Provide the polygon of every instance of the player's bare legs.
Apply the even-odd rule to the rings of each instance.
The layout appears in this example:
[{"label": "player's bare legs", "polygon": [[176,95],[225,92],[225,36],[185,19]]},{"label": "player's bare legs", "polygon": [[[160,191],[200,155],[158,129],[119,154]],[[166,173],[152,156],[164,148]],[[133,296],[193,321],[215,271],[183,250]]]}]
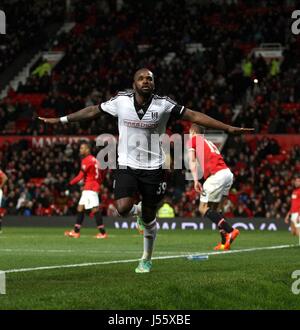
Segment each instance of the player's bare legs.
[{"label": "player's bare legs", "polygon": [[141,205],[139,204],[135,204],[135,198],[131,197],[125,197],[117,200],[116,201],[116,207],[118,212],[120,216],[124,217],[131,216],[135,216],[140,214],[141,212]]},{"label": "player's bare legs", "polygon": [[299,228],[300,224],[298,224],[298,227],[296,229],[296,234],[299,238],[300,236],[300,226]]},{"label": "player's bare legs", "polygon": [[290,224],[291,228],[291,234],[294,236],[298,235],[297,234],[297,230],[294,224],[294,223],[291,222],[291,226]]},{"label": "player's bare legs", "polygon": [[130,211],[131,211],[134,205],[134,201],[135,201],[133,197],[123,197],[125,198],[121,198],[117,200],[116,201],[116,207],[118,212],[120,216],[125,217],[130,215]]},{"label": "player's bare legs", "polygon": [[[300,234],[300,228],[297,228],[295,224],[292,222],[291,223],[291,234],[294,236],[298,236],[299,238]],[[299,224],[298,225],[299,227]]]}]

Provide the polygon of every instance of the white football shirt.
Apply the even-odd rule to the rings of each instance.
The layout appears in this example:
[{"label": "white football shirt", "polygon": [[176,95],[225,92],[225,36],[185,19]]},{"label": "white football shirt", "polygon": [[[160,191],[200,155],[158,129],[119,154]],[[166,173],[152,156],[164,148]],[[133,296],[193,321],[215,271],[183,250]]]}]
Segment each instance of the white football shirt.
[{"label": "white football shirt", "polygon": [[163,97],[153,94],[147,104],[140,106],[135,102],[134,92],[120,92],[108,101],[100,104],[99,108],[113,116],[118,118],[119,139],[118,150],[118,162],[119,166],[130,167],[136,169],[142,169],[151,170],[160,168],[163,164],[165,160],[165,156],[158,138],[165,133],[167,123],[171,115],[179,119],[183,114],[185,110],[184,106],[179,105],[168,97]]}]

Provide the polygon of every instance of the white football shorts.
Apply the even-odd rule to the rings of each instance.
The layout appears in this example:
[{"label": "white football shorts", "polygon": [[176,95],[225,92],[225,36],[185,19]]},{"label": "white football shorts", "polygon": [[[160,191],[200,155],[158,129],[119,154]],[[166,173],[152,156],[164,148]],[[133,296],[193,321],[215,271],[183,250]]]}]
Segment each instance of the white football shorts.
[{"label": "white football shorts", "polygon": [[291,213],[291,222],[295,225],[299,225],[300,223],[300,214],[296,212],[297,213]]},{"label": "white football shorts", "polygon": [[83,190],[82,193],[81,197],[79,201],[79,205],[84,205],[85,209],[87,210],[99,206],[99,197],[97,192],[89,190]]},{"label": "white football shorts", "polygon": [[1,188],[0,187],[0,209],[2,204],[3,192]]},{"label": "white football shorts", "polygon": [[203,189],[201,193],[200,200],[201,202],[206,203],[210,202],[219,203],[222,199],[223,196],[228,196],[230,188],[231,188],[233,181],[233,174],[228,167],[227,169],[223,169],[212,175],[207,178],[203,185]]}]

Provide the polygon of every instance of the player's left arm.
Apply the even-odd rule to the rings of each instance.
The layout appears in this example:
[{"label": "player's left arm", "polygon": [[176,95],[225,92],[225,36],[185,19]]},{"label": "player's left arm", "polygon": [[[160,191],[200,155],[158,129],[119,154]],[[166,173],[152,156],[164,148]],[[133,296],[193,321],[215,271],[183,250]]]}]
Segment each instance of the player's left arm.
[{"label": "player's left arm", "polygon": [[240,134],[252,132],[254,131],[254,128],[244,128],[231,126],[224,123],[204,114],[200,112],[197,112],[187,108],[185,108],[185,111],[182,117],[183,120],[186,120],[205,127],[215,129],[221,130],[225,131],[230,134]]}]

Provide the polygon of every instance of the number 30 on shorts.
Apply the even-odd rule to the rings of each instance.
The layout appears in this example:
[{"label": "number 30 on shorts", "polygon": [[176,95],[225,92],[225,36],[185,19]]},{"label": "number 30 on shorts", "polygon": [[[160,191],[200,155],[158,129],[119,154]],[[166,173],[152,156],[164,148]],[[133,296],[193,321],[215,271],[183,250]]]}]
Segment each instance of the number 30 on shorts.
[{"label": "number 30 on shorts", "polygon": [[157,195],[160,195],[165,193],[167,187],[167,183],[165,182],[163,182],[159,184],[159,187],[157,191]]}]

